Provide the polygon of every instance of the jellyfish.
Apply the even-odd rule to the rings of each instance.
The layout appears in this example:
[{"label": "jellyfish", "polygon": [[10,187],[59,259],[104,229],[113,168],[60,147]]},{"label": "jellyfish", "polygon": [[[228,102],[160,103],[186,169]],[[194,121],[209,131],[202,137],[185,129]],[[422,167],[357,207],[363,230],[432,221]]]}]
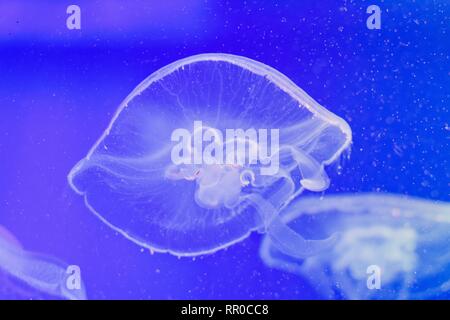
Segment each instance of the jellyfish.
[{"label": "jellyfish", "polygon": [[0,226],[0,299],[29,299],[58,298],[74,300],[82,300],[86,299],[84,286],[82,283],[79,289],[67,286],[70,274],[66,271],[70,270],[66,264],[54,258],[45,255],[29,252],[23,249],[21,245],[13,235],[4,227]]},{"label": "jellyfish", "polygon": [[336,239],[334,234],[325,239],[308,240],[295,232],[279,219],[278,212],[305,190],[320,192],[330,185],[324,168],[344,155],[351,142],[351,130],[346,122],[320,105],[280,72],[262,63],[244,57],[228,54],[214,53],[195,55],[172,63],[151,74],[128,95],[115,113],[110,124],[85,157],[74,166],[68,175],[69,185],[83,197],[88,209],[107,225],[130,240],[152,251],[167,252],[179,256],[191,256],[212,253],[242,240],[254,231],[268,234],[281,249],[289,251],[292,243],[296,243],[296,250],[288,254],[304,256],[330,248]]},{"label": "jellyfish", "polygon": [[[322,298],[371,299],[438,299],[450,297],[450,253],[448,249],[450,242],[450,203],[383,193],[359,193],[355,194],[329,195],[321,199],[317,197],[302,197],[293,202],[280,213],[280,218],[294,230],[300,233],[317,237],[324,237],[328,234],[340,233],[338,239],[331,250],[301,259],[279,250],[269,237],[265,236],[260,248],[260,255],[265,264],[271,267],[298,275],[310,282]],[[378,285],[374,286],[376,280]]]}]

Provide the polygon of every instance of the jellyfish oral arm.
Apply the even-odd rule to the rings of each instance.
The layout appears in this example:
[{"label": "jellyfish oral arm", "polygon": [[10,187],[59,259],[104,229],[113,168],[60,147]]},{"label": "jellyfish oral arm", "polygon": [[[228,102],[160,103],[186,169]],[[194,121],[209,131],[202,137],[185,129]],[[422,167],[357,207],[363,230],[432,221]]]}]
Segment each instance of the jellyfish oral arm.
[{"label": "jellyfish oral arm", "polygon": [[328,238],[321,240],[307,240],[297,233],[281,220],[277,210],[267,201],[259,196],[251,195],[248,198],[259,211],[264,214],[266,222],[268,221],[266,228],[267,235],[278,249],[286,254],[296,258],[304,258],[316,255],[332,248],[337,242],[339,237],[337,233],[332,235]]}]

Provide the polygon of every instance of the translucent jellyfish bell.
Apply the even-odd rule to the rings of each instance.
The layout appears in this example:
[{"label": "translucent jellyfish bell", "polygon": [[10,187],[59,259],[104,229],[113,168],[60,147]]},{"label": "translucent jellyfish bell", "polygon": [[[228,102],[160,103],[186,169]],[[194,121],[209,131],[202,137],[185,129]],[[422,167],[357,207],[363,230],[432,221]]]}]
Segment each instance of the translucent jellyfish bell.
[{"label": "translucent jellyfish bell", "polygon": [[[362,193],[363,194],[328,196],[323,199],[312,197],[304,197],[293,203],[280,213],[281,219],[293,229],[305,235],[312,234],[320,238],[339,231],[340,236],[332,250],[304,259],[299,259],[280,251],[268,236],[264,237],[259,254],[268,266],[300,275],[309,280],[323,298],[374,299],[405,299],[450,298],[450,255],[448,251],[450,240],[450,204],[388,194]],[[368,281],[373,284],[374,276],[379,276],[379,287],[368,286]]]},{"label": "translucent jellyfish bell", "polygon": [[49,296],[53,298],[59,298],[75,300],[82,300],[87,299],[83,283],[80,289],[69,289],[67,285],[69,275],[67,272],[67,265],[60,261],[51,257],[26,251],[22,248],[20,244],[10,232],[5,228],[0,225],[0,299],[26,299],[36,297]]},{"label": "translucent jellyfish bell", "polygon": [[278,218],[278,211],[304,190],[320,191],[326,189],[330,183],[323,167],[338,158],[351,142],[351,131],[346,122],[322,107],[286,77],[271,67],[244,57],[226,54],[201,54],[177,61],[156,71],[135,88],[119,107],[108,127],[86,156],[71,170],[68,179],[74,190],[84,196],[87,207],[109,226],[129,239],[152,250],[167,252],[182,256],[210,253],[244,239],[253,230],[267,232],[281,247],[290,248],[285,244],[295,242],[304,249],[296,253],[305,255],[328,246],[335,238],[311,242],[289,229]]}]

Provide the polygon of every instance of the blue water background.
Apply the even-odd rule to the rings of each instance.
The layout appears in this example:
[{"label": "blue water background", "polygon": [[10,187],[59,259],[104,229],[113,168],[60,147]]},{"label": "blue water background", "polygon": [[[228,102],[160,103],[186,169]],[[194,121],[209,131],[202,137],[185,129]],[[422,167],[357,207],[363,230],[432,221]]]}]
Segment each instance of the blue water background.
[{"label": "blue water background", "polygon": [[[45,1],[3,0],[0,5],[0,223],[12,231],[27,249],[46,253],[81,267],[89,298],[183,299],[240,298],[296,299],[316,297],[312,285],[293,275],[270,269],[263,264],[257,253],[262,236],[256,234],[229,249],[195,259],[179,258],[165,254],[152,255],[106,227],[85,207],[82,199],[68,187],[66,177],[73,165],[84,156],[106,127],[119,104],[140,81],[159,68],[178,59],[199,53],[220,52],[237,54],[261,61],[284,73],[321,104],[348,121],[353,131],[353,143],[350,157],[328,168],[332,183],[326,193],[372,191],[400,193],[449,202],[450,52],[449,28],[450,6],[448,1],[316,1],[180,1],[74,1],[82,8],[82,30],[70,31],[65,25],[67,1]],[[366,26],[366,7],[376,3],[382,10],[382,30],[368,30]]]}]

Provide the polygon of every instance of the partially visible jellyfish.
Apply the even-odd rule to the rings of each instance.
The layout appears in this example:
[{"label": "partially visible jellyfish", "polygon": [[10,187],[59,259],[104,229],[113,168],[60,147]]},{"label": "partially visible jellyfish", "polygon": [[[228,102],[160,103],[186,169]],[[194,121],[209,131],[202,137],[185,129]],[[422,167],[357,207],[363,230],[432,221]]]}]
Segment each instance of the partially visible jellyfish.
[{"label": "partially visible jellyfish", "polygon": [[76,289],[68,288],[67,284],[70,273],[67,273],[67,265],[62,262],[51,257],[26,251],[22,247],[15,237],[5,228],[0,225],[0,299],[40,299],[49,298],[53,299],[58,298],[74,300],[82,300],[87,299],[83,283],[80,289]]},{"label": "partially visible jellyfish", "polygon": [[[265,236],[260,249],[260,254],[263,260],[268,266],[299,275],[308,280],[323,298],[372,299],[405,299],[450,298],[450,204],[446,203],[388,194],[374,193],[362,193],[327,196],[322,199],[315,197],[304,197],[292,203],[281,213],[281,219],[297,232],[312,237],[324,237],[337,232],[341,235],[332,250],[302,259],[285,253],[279,250],[269,237]],[[379,277],[379,286],[373,286],[374,276]],[[295,244],[290,250],[295,251]]]},{"label": "partially visible jellyfish", "polygon": [[153,251],[168,252],[180,256],[191,256],[215,252],[245,238],[253,231],[266,232],[281,249],[289,250],[291,244],[296,243],[296,255],[306,256],[330,247],[336,240],[334,236],[309,242],[289,228],[278,218],[278,212],[304,190],[321,191],[328,187],[329,181],[323,167],[338,159],[351,143],[351,131],[347,123],[321,106],[285,76],[269,66],[244,57],[226,54],[201,54],[177,61],[155,72],[136,87],[120,106],[107,129],[84,158],[69,173],[68,180],[73,189],[84,197],[87,207],[106,224],[132,241]]}]

